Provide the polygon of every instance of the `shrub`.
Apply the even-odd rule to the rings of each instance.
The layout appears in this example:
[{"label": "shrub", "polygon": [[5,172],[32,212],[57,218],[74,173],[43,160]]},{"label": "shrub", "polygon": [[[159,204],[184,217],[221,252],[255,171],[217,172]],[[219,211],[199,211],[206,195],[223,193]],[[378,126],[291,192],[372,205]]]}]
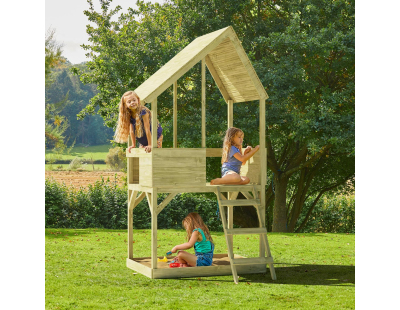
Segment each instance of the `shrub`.
[{"label": "shrub", "polygon": [[94,185],[90,185],[86,188],[76,189],[72,187],[68,187],[64,184],[60,184],[52,179],[46,179],[45,186],[45,223],[46,227],[70,228],[87,228],[91,227],[115,229],[120,228],[126,228],[126,219],[127,193],[126,188],[118,188],[116,181],[105,180],[97,181]]},{"label": "shrub", "polygon": [[113,148],[110,148],[105,160],[106,164],[112,169],[118,171],[126,171],[127,167],[127,161],[124,150],[122,147],[117,147]]},{"label": "shrub", "polygon": [[82,159],[78,157],[75,157],[69,164],[69,170],[75,170],[79,169],[82,165]]},{"label": "shrub", "polygon": [[[52,179],[46,179],[45,186],[45,222],[46,228],[94,228],[123,229],[127,228],[127,188],[118,186],[116,181],[105,180],[97,181],[94,185],[90,185],[86,188],[75,189],[64,184],[60,184]],[[203,194],[199,194],[186,193],[176,195],[162,212],[158,215],[158,228],[171,228],[182,229],[182,219],[190,212],[198,212],[212,231],[222,231],[222,224],[216,213],[218,205],[216,199],[212,199]],[[133,225],[135,229],[147,229],[151,228],[151,215],[146,198],[144,198],[133,211]],[[157,203],[161,203],[168,194],[159,194]]]},{"label": "shrub", "polygon": [[[308,221],[305,226],[300,232],[320,232],[343,233],[355,233],[355,196],[340,196],[332,195],[320,200],[316,205]],[[299,216],[298,225],[302,222],[305,217],[306,211],[304,207],[302,214]]]},{"label": "shrub", "polygon": [[[122,187],[118,186],[116,176],[115,180],[103,179],[85,188],[76,189],[56,182],[52,179],[45,179],[45,222],[46,228],[94,228],[127,229],[127,190],[126,185]],[[158,229],[182,229],[182,219],[190,212],[198,212],[211,231],[223,231],[221,220],[217,214],[218,204],[214,194],[181,193],[175,196],[158,216]],[[342,233],[346,232],[355,233],[355,197],[337,196],[331,196],[323,199],[316,205],[308,222],[301,232],[333,232]],[[151,216],[146,197],[137,206],[133,211],[133,229],[151,229]],[[158,194],[158,205],[163,201],[168,194]],[[306,207],[300,216],[298,226],[304,220]]]}]

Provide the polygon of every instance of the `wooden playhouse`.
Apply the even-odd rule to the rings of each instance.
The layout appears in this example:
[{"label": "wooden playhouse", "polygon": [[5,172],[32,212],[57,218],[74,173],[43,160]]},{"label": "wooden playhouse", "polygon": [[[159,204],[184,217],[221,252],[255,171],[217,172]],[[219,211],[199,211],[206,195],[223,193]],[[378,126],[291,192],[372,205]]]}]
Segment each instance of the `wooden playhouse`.
[{"label": "wooden playhouse", "polygon": [[[273,280],[276,279],[272,256],[269,247],[265,222],[266,155],[265,140],[265,101],[268,96],[232,27],[230,26],[197,38],[187,46],[135,90],[142,102],[151,103],[152,119],[152,128],[157,128],[157,97],[173,84],[173,148],[153,148],[151,153],[145,153],[144,149],[132,149],[130,153],[126,153],[128,161],[128,248],[127,267],[152,278],[171,278],[225,275],[233,274],[235,283],[239,282],[237,274],[265,273],[267,263]],[[157,258],[162,258],[164,254],[157,256],[157,217],[176,194],[184,192],[214,192],[217,197],[228,250],[227,254],[214,254],[213,266],[204,267],[182,268],[169,268],[166,262],[157,262]],[[206,113],[205,72],[206,65],[227,104],[228,114],[228,127],[233,127],[233,105],[248,101],[259,100],[259,140],[260,150],[241,168],[241,174],[250,177],[250,183],[246,185],[211,185],[206,182],[206,157],[222,157],[222,148],[206,148]],[[201,60],[202,76],[202,148],[177,148],[177,80]],[[133,210],[144,197],[146,197],[151,211],[151,257],[133,258]],[[233,254],[233,234],[255,234],[259,236],[259,257],[247,258]],[[259,227],[233,229],[233,206],[254,206],[258,213]],[[157,193],[169,193],[164,201],[157,204]],[[157,145],[157,135],[152,135],[152,145]],[[240,191],[248,199],[236,199]]]}]

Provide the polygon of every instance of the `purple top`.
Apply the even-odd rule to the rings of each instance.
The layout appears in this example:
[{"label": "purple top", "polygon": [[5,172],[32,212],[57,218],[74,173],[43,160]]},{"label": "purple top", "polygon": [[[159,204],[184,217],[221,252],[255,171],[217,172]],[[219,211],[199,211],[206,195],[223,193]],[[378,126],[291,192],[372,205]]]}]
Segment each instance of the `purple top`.
[{"label": "purple top", "polygon": [[[143,135],[139,138],[136,133],[136,119],[132,117],[130,118],[130,122],[133,126],[134,131],[136,139],[141,145],[146,146],[148,145],[147,137],[146,134],[143,120],[142,116],[146,114],[147,112],[147,110],[143,108],[141,112],[139,117],[141,121]],[[162,134],[162,128],[160,124],[158,122],[157,133],[157,139],[159,139]],[[152,129],[151,122],[150,120],[150,131],[152,134]]]}]

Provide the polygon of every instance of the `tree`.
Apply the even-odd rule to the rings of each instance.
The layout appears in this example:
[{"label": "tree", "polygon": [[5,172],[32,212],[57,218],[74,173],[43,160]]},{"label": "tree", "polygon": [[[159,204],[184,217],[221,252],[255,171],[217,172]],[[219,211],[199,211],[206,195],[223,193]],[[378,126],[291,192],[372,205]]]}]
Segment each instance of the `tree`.
[{"label": "tree", "polygon": [[[73,65],[66,60],[64,64],[52,69],[53,79],[53,83],[46,87],[46,98],[51,105],[61,101],[66,97],[68,98],[64,105],[62,111],[58,114],[64,117],[68,122],[68,128],[64,131],[65,143],[70,147],[75,141],[77,144],[94,145],[108,143],[112,139],[113,129],[104,126],[104,120],[98,115],[87,115],[82,119],[78,119],[77,116],[86,106],[94,95],[97,94],[96,85],[92,84],[83,84],[78,77],[72,74],[71,69]],[[85,72],[85,64],[74,65]]]},{"label": "tree", "polygon": [[51,69],[53,68],[61,62],[62,62],[62,56],[61,58],[62,50],[62,45],[56,42],[55,37],[54,39],[55,33],[55,29],[53,29],[49,28],[46,33],[45,38],[45,78],[46,84],[51,82]]},{"label": "tree", "polygon": [[[65,148],[64,139],[64,133],[68,126],[65,117],[59,115],[67,98],[65,98],[57,103],[51,104],[45,103],[45,147],[54,147],[55,149],[62,150]],[[56,42],[54,37],[55,33],[54,29],[49,28],[46,33],[45,38],[45,84],[46,86],[50,85],[53,81],[51,69],[55,67],[64,61],[61,55],[62,53],[62,46]]]},{"label": "tree", "polygon": [[[96,105],[109,127],[115,125],[120,95],[129,89],[134,89],[196,37],[232,25],[270,97],[267,101],[267,136],[269,185],[266,191],[268,217],[274,231],[292,231],[304,224],[297,221],[301,212],[312,212],[312,203],[310,210],[302,210],[305,202],[311,199],[316,203],[324,194],[341,189],[354,179],[354,63],[354,1],[337,0],[269,1],[216,0],[212,1],[177,0],[158,5],[137,1],[138,8],[120,16],[118,21],[112,23],[111,19],[121,8],[108,12],[110,1],[102,1],[102,13],[95,13],[90,0],[90,9],[84,12],[97,27],[87,27],[91,45],[83,45],[92,60],[86,64],[90,72],[85,74],[76,69],[83,82],[98,84],[100,91],[82,113],[93,113]],[[208,74],[207,81],[207,147],[220,147],[222,134],[226,127],[226,105]],[[200,117],[200,89],[199,67],[195,66],[178,81],[180,109],[190,122]],[[258,142],[258,127],[256,121],[249,124],[248,119],[258,119],[257,103],[251,102],[235,106],[235,126],[245,129],[245,144],[254,145]],[[178,129],[179,136],[189,148],[200,144],[200,122],[196,120],[193,125]],[[158,113],[168,133],[171,129],[171,94],[169,89],[160,96],[160,102],[165,102]]]},{"label": "tree", "polygon": [[79,75],[83,83],[92,83],[98,86],[99,93],[94,96],[80,114],[81,118],[88,114],[93,114],[98,106],[98,112],[104,119],[107,126],[115,127],[118,111],[118,105],[122,94],[129,89],[134,89],[149,77],[188,43],[181,35],[182,30],[179,17],[168,15],[170,6],[138,2],[139,10],[134,10],[130,8],[128,13],[119,15],[118,21],[112,21],[112,17],[118,13],[122,7],[118,6],[113,10],[108,11],[111,1],[101,1],[101,13],[94,12],[93,2],[89,0],[89,9],[84,12],[88,19],[97,26],[86,26],[90,44],[81,46],[89,52],[85,55],[90,59],[86,64],[88,73],[78,68],[74,69],[75,74]]},{"label": "tree", "polygon": [[270,97],[267,103],[267,129],[268,167],[272,175],[266,197],[268,206],[273,203],[273,218],[272,231],[293,231],[305,200],[315,198],[314,205],[323,194],[338,188],[354,177],[354,71],[355,67],[354,52],[354,1],[243,1],[231,1],[217,0],[207,5],[204,1],[177,0],[178,8],[186,13],[187,18],[182,21],[187,35],[197,36],[229,25],[233,25],[258,74]]}]

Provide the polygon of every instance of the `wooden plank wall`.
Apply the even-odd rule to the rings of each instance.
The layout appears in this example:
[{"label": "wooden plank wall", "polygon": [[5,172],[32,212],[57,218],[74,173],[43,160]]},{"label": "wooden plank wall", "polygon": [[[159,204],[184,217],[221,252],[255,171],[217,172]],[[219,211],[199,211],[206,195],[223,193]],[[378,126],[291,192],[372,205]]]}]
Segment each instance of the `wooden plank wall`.
[{"label": "wooden plank wall", "polygon": [[186,149],[182,148],[174,149],[162,148],[160,149],[153,149],[153,164],[152,168],[153,178],[153,187],[165,186],[166,185],[187,186],[204,185],[206,182],[206,148],[192,149]]},{"label": "wooden plank wall", "polygon": [[251,183],[253,183],[260,184],[261,180],[261,166],[260,159],[261,155],[259,150],[256,154],[247,161],[245,165],[242,165],[241,170],[241,175],[249,177]]},{"label": "wooden plank wall", "polygon": [[152,157],[141,157],[140,159],[139,172],[139,183],[141,186],[152,187]]},{"label": "wooden plank wall", "polygon": [[129,170],[128,174],[129,178],[128,183],[131,184],[139,184],[139,158],[137,157],[129,157],[127,158],[129,165],[128,163]]}]

